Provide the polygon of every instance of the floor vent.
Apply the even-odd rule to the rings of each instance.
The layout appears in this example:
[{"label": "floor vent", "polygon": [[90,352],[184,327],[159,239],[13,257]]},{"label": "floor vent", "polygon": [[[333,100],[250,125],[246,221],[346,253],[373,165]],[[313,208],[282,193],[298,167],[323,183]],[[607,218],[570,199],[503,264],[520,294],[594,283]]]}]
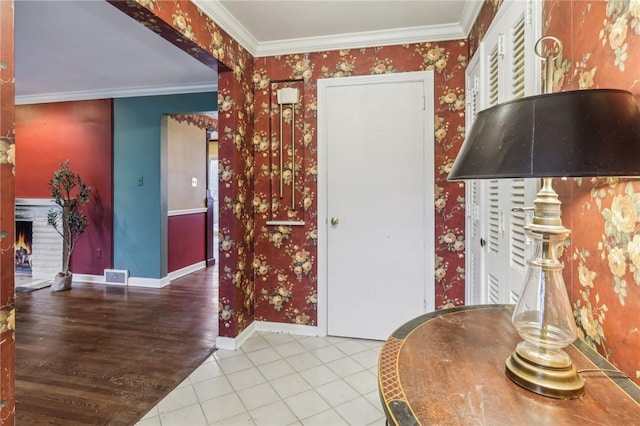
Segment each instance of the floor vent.
[{"label": "floor vent", "polygon": [[128,270],[104,269],[104,280],[106,283],[123,284],[128,284]]}]

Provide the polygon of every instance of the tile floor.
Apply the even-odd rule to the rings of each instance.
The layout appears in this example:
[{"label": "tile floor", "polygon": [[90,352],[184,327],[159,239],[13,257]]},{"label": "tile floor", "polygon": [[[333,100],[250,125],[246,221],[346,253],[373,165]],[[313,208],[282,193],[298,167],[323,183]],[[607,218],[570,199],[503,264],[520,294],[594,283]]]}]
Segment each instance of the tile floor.
[{"label": "tile floor", "polygon": [[385,421],[377,389],[377,364],[379,352],[383,342],[333,337],[311,337],[259,332],[255,334],[236,351],[218,350],[144,417],[136,426],[254,425],[282,426],[287,425],[319,425],[323,426],[346,425],[384,425]]}]

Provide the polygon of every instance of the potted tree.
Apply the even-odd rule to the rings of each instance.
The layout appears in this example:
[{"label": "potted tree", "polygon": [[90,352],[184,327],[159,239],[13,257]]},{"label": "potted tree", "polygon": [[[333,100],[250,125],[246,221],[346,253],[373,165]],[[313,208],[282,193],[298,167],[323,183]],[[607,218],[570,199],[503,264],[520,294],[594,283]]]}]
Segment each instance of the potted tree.
[{"label": "potted tree", "polygon": [[61,168],[55,171],[53,177],[48,184],[54,202],[59,208],[52,208],[48,213],[47,221],[63,238],[63,260],[62,264],[63,270],[57,274],[52,285],[52,292],[71,289],[72,274],[69,270],[70,258],[78,239],[85,230],[87,223],[87,217],[79,208],[88,203],[92,188],[86,185],[80,176],[68,169],[69,159],[61,163]]}]

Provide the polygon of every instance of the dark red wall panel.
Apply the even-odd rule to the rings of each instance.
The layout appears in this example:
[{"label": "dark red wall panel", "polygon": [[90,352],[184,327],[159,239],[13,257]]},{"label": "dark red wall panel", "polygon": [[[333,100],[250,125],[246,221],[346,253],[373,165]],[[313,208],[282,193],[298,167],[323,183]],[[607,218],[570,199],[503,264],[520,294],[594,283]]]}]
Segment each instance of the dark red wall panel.
[{"label": "dark red wall panel", "polygon": [[112,165],[112,100],[100,100],[80,101],[16,106],[16,198],[51,198],[47,184],[62,161],[69,160],[69,169],[80,174],[85,182],[93,188],[90,203],[84,207],[89,217],[89,225],[77,244],[71,260],[71,269],[73,273],[102,275],[105,268],[111,268],[113,264],[113,221],[112,184],[113,180]]},{"label": "dark red wall panel", "polygon": [[205,261],[206,212],[199,213],[169,216],[168,221],[168,272],[170,273],[185,267],[201,262]]}]

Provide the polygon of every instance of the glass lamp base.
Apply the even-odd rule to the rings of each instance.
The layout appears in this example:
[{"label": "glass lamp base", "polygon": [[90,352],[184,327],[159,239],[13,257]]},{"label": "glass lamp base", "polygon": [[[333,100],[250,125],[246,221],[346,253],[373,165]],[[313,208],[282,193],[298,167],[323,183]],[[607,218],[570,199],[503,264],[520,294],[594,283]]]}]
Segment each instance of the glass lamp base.
[{"label": "glass lamp base", "polygon": [[573,399],[580,398],[584,393],[584,380],[578,376],[576,368],[570,361],[567,365],[550,367],[535,363],[520,355],[517,348],[506,361],[505,373],[516,384],[532,392],[545,396],[560,399]]}]

